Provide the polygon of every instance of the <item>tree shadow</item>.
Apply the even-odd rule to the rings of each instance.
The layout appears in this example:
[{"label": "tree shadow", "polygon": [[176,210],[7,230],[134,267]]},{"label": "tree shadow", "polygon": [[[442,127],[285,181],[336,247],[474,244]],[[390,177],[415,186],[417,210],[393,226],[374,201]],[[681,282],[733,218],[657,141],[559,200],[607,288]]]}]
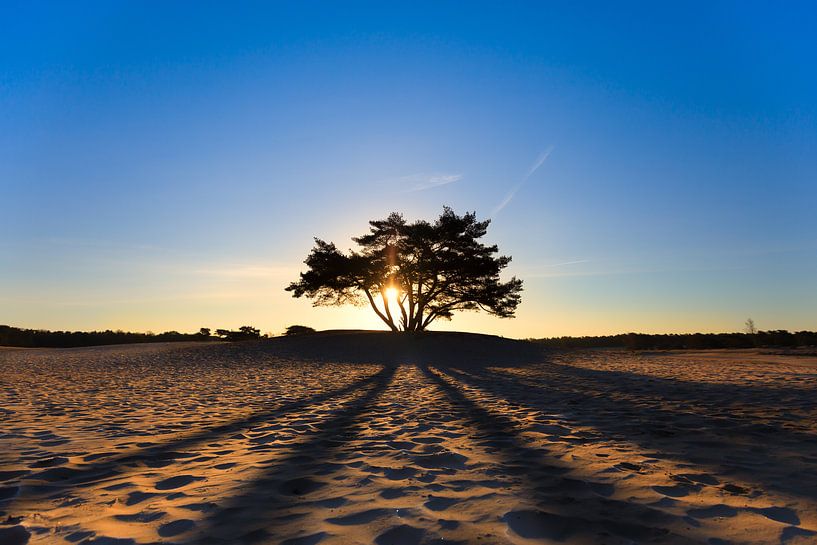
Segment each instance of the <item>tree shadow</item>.
[{"label": "tree shadow", "polygon": [[199,536],[193,540],[197,543],[250,543],[267,540],[273,537],[281,537],[269,531],[291,523],[299,515],[290,513],[277,514],[292,505],[296,499],[306,496],[329,485],[327,481],[341,466],[330,462],[333,452],[356,435],[361,416],[374,400],[388,388],[396,370],[395,366],[386,366],[369,381],[370,385],[363,394],[351,401],[334,409],[316,425],[317,430],[309,433],[308,439],[291,445],[289,454],[280,459],[272,459],[265,463],[270,466],[255,479],[242,485],[240,495],[229,498],[225,505],[216,508],[202,522]]},{"label": "tree shadow", "polygon": [[[664,527],[676,521],[677,517],[647,506],[611,499],[612,487],[608,484],[569,478],[563,475],[568,471],[564,467],[549,463],[546,450],[529,446],[521,437],[521,431],[511,418],[489,411],[467,397],[453,384],[425,366],[418,366],[422,373],[442,390],[451,402],[476,431],[475,442],[502,460],[502,471],[522,478],[530,498],[536,502],[537,509],[518,509],[504,514],[503,519],[514,532],[524,538],[563,540],[574,534],[594,532],[598,540],[613,535],[640,542],[657,539],[683,543],[685,538],[672,534]],[[453,379],[444,369],[436,369]]]},{"label": "tree shadow", "polygon": [[[817,463],[817,439],[814,435],[756,422],[749,418],[730,415],[730,408],[748,404],[757,393],[754,387],[708,384],[703,391],[712,396],[704,414],[686,406],[699,403],[703,393],[693,383],[652,377],[647,382],[638,375],[546,364],[540,367],[538,380],[521,376],[509,376],[491,369],[470,370],[450,369],[450,373],[465,383],[512,402],[521,403],[549,414],[560,414],[562,419],[596,430],[607,438],[637,444],[653,457],[671,459],[715,469],[725,478],[736,477],[743,481],[757,484],[768,490],[775,490],[810,498],[817,498],[817,483],[806,468]],[[727,493],[746,494],[752,492],[726,482],[722,487]]]},{"label": "tree shadow", "polygon": [[52,495],[61,490],[85,487],[126,474],[137,469],[138,464],[167,463],[190,457],[183,451],[195,445],[218,440],[244,429],[268,422],[319,403],[343,396],[374,383],[380,384],[385,369],[343,387],[331,390],[309,397],[285,403],[267,411],[257,412],[248,417],[238,419],[193,433],[184,437],[167,441],[129,453],[96,459],[91,463],[76,468],[56,467],[44,470],[24,477],[20,495],[7,506],[10,509],[22,505],[31,498],[27,491],[30,487],[35,491],[37,496],[44,494]]}]

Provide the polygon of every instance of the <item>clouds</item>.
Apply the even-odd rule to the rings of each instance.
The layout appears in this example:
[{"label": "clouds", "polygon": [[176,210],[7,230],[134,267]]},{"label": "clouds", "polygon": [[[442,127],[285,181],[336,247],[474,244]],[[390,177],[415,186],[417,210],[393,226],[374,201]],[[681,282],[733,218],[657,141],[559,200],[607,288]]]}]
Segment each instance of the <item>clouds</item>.
[{"label": "clouds", "polygon": [[544,163],[552,152],[554,148],[553,146],[549,146],[546,150],[541,153],[530,167],[522,179],[516,184],[512,188],[500,203],[498,203],[490,213],[490,217],[492,218],[508,205],[512,201],[516,194],[524,184]]}]

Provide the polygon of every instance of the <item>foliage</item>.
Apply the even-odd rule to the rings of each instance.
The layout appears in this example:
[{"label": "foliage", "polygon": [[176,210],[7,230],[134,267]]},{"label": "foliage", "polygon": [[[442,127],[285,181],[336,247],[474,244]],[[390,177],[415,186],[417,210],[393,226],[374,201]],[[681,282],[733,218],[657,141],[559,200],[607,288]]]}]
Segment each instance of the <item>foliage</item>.
[{"label": "foliage", "polygon": [[634,350],[678,349],[710,349],[766,347],[780,347],[817,346],[817,332],[801,331],[792,333],[784,330],[760,331],[753,334],[745,333],[643,334],[635,333],[589,337],[567,337],[535,339],[534,342],[556,348],[624,348]]},{"label": "foliage", "polygon": [[510,257],[497,255],[497,245],[488,246],[479,241],[486,233],[490,220],[478,222],[474,212],[459,216],[446,206],[439,218],[433,223],[421,220],[408,224],[400,213],[392,213],[386,219],[370,221],[370,232],[354,239],[360,249],[344,254],[335,245],[316,238],[314,247],[305,262],[309,269],[286,288],[295,297],[307,296],[317,305],[369,304],[375,313],[394,331],[423,331],[436,319],[450,319],[457,310],[482,310],[499,317],[511,318],[521,300],[522,281],[514,277],[506,282],[500,282],[500,273],[511,261]]},{"label": "foliage", "polygon": [[[41,347],[46,348],[66,348],[103,345],[120,344],[167,342],[200,341],[218,340],[211,336],[210,328],[202,328],[196,333],[183,333],[172,331],[156,334],[149,332],[145,333],[129,332],[118,330],[92,331],[88,332],[74,331],[53,331],[18,328],[6,325],[0,325],[0,346],[24,347],[29,348]],[[216,330],[216,335],[223,340],[232,341],[249,340],[261,338],[259,330],[250,326],[243,326],[237,331],[222,329]]]},{"label": "foliage", "polygon": [[216,335],[228,341],[238,341],[255,340],[261,338],[260,330],[251,326],[243,326],[237,331],[222,329],[216,329]]},{"label": "foliage", "polygon": [[312,328],[307,326],[299,325],[293,325],[286,328],[284,335],[287,336],[296,336],[309,334],[317,332]]},{"label": "foliage", "polygon": [[6,325],[0,325],[0,346],[29,347],[64,348],[101,345],[135,343],[166,342],[195,341],[210,340],[209,336],[204,338],[200,332],[195,334],[188,334],[171,331],[158,334],[126,332],[119,330],[92,331],[88,332],[54,331],[18,328]]}]

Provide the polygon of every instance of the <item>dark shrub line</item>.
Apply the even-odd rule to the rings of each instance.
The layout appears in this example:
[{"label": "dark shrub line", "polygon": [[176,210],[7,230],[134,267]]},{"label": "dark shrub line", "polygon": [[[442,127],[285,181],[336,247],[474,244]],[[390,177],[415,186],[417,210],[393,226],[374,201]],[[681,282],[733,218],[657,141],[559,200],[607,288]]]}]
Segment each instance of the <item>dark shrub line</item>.
[{"label": "dark shrub line", "polygon": [[604,336],[563,337],[535,339],[531,341],[553,348],[621,348],[635,350],[685,349],[748,348],[763,347],[776,347],[789,348],[807,346],[817,346],[817,332],[806,331],[792,332],[784,330],[772,330],[753,333],[720,333],[656,334],[629,333]]}]

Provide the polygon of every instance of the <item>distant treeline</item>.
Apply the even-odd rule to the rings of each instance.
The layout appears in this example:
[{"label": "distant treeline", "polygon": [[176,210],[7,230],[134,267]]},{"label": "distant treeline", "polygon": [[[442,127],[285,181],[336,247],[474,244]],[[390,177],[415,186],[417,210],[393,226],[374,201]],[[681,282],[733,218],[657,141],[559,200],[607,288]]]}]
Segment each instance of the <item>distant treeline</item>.
[{"label": "distant treeline", "polygon": [[190,341],[208,341],[223,340],[232,341],[249,340],[261,338],[260,331],[250,326],[244,326],[235,331],[224,329],[218,329],[215,336],[211,335],[211,329],[202,327],[198,333],[182,333],[175,331],[171,331],[160,333],[138,333],[113,330],[83,332],[77,331],[54,331],[18,328],[0,324],[0,346],[27,347],[65,348],[115,344]]},{"label": "distant treeline", "polygon": [[566,337],[535,339],[531,340],[549,347],[558,348],[622,348],[634,350],[691,349],[778,347],[790,348],[804,346],[817,346],[817,332],[806,331],[792,332],[784,330],[775,330],[752,333],[713,333],[673,334],[651,334],[631,333],[603,336]]}]

